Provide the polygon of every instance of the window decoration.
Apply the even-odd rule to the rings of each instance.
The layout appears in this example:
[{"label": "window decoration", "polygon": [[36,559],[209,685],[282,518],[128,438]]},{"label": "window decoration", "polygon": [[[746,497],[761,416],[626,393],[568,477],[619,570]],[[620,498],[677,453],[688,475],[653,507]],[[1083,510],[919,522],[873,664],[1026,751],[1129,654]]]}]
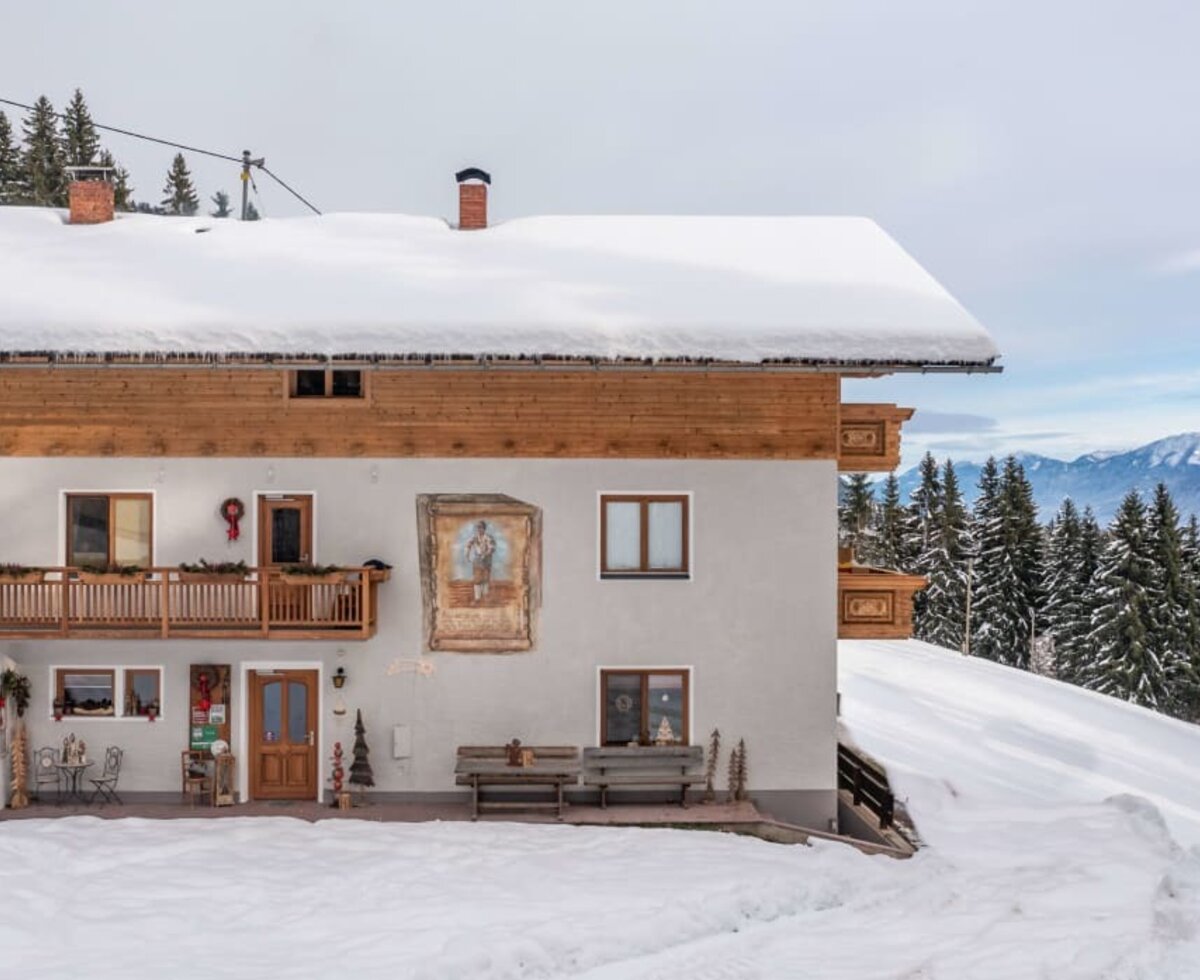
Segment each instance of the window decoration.
[{"label": "window decoration", "polygon": [[609,494],[601,496],[600,568],[602,578],[688,578],[690,574],[689,496],[685,494]]},{"label": "window decoration", "polygon": [[67,526],[66,565],[109,568],[119,566],[146,568],[152,565],[152,495],[147,493],[85,494],[67,494]]},{"label": "window decoration", "polygon": [[54,688],[53,715],[56,721],[65,716],[108,718],[145,718],[153,722],[161,713],[162,669],[157,667],[60,667],[53,670]]},{"label": "window decoration", "polygon": [[614,669],[601,671],[600,692],[601,744],[612,746],[635,745],[685,745],[689,743],[689,671],[678,669]]}]

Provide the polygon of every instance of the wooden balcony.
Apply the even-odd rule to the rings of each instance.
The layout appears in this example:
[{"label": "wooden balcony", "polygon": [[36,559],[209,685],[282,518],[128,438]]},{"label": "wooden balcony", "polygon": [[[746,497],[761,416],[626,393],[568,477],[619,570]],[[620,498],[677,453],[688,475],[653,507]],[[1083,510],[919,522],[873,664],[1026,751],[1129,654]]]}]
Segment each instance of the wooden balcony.
[{"label": "wooden balcony", "polygon": [[350,568],[330,578],[289,577],[275,569],[250,569],[247,575],[225,576],[199,575],[161,566],[133,575],[88,575],[73,567],[47,568],[25,580],[0,576],[0,639],[167,638],[295,640],[366,640],[376,632],[377,585],[388,573],[368,568]]},{"label": "wooden balcony", "polygon": [[913,596],[928,584],[924,577],[861,565],[841,564],[838,569],[838,637],[845,639],[910,639],[913,631]]}]

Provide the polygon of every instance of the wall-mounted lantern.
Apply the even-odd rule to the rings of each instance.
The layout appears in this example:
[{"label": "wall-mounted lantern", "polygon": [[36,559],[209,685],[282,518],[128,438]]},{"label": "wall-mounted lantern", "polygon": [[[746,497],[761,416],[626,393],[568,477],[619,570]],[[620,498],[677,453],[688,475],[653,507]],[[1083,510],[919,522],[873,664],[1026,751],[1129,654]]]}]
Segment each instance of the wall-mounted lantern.
[{"label": "wall-mounted lantern", "polygon": [[347,679],[347,675],[344,666],[339,666],[332,677],[332,681],[334,688],[339,690],[343,688]]}]

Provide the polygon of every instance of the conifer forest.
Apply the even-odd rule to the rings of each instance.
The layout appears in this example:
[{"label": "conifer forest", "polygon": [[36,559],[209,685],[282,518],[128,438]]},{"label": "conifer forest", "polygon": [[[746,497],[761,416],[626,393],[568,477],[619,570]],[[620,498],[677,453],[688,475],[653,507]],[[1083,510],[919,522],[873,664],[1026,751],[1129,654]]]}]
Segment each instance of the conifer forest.
[{"label": "conifer forest", "polygon": [[1016,458],[989,459],[981,470],[976,505],[968,507],[951,461],[940,466],[930,453],[920,463],[920,482],[905,503],[894,474],[874,485],[866,474],[853,474],[842,481],[839,512],[842,540],[858,562],[925,576],[930,584],[915,598],[915,636],[931,643],[1046,675],[1190,721],[1200,720],[1200,531],[1195,514],[1183,521],[1166,486],[1159,484],[1149,500],[1131,489],[1108,527],[1101,527],[1088,507],[1081,510],[1067,497],[1046,524],[1041,523],[1025,471]]}]

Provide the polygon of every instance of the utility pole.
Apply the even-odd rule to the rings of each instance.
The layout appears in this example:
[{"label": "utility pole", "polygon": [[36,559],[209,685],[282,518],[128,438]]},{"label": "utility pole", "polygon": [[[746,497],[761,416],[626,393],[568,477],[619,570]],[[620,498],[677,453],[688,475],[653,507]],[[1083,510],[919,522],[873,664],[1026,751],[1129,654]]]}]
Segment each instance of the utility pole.
[{"label": "utility pole", "polygon": [[265,163],[265,158],[252,159],[250,150],[243,150],[242,159],[242,170],[241,174],[242,188],[241,220],[248,220],[248,192],[250,181],[250,166],[264,167]]}]

